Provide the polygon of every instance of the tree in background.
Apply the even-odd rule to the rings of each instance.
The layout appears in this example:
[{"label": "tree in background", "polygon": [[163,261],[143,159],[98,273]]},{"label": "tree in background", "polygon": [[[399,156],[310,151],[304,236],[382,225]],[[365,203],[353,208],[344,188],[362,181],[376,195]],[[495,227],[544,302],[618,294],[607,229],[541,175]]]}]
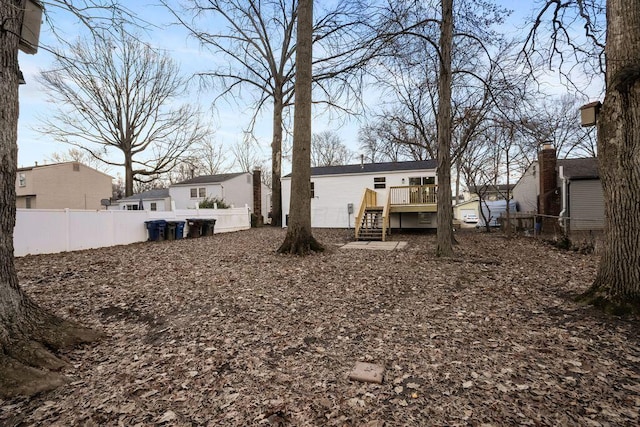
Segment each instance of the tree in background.
[{"label": "tree in background", "polygon": [[[20,288],[14,262],[13,237],[16,216],[15,187],[17,160],[18,88],[18,55],[20,26],[23,21],[24,10],[19,6],[21,2],[0,1],[0,55],[3,59],[0,63],[0,140],[0,397],[4,398],[19,395],[31,395],[54,388],[66,382],[66,377],[58,371],[68,363],[54,355],[57,350],[85,342],[92,342],[102,335],[68,320],[62,319],[41,308]],[[127,14],[118,5],[108,1],[80,0],[71,4],[65,1],[51,1],[51,4],[76,14],[89,29],[97,30],[110,27],[120,14]]]},{"label": "tree in background", "polygon": [[338,134],[332,131],[325,131],[312,134],[311,147],[311,166],[315,167],[322,166],[327,166],[346,165],[353,159],[354,153],[343,143]]},{"label": "tree in background", "polygon": [[234,159],[234,166],[245,172],[250,172],[257,168],[262,169],[265,163],[265,160],[259,151],[259,146],[251,134],[245,133],[242,140],[237,142],[231,149]]},{"label": "tree in background", "polygon": [[310,178],[311,174],[310,165],[311,139],[312,73],[313,4],[313,0],[300,0],[298,9],[297,36],[297,47],[295,83],[294,135],[291,192],[290,217],[285,239],[277,252],[299,255],[305,255],[311,252],[324,251],[322,245],[316,241],[311,231],[310,196]]},{"label": "tree in background", "polygon": [[91,156],[86,152],[76,148],[71,148],[66,152],[53,152],[46,160],[53,163],[74,162],[78,162],[103,172],[108,173],[109,167],[95,158]]},{"label": "tree in background", "polygon": [[[190,33],[212,52],[225,58],[224,64],[215,69],[199,73],[204,79],[221,88],[220,93],[215,101],[222,98],[230,99],[235,102],[244,97],[252,98],[253,114],[246,132],[252,134],[256,121],[265,108],[272,108],[271,170],[273,216],[273,225],[281,225],[281,180],[285,118],[294,99],[294,67],[296,51],[295,22],[298,4],[297,0],[189,0],[180,12],[167,2],[163,2]],[[322,54],[313,60],[314,80],[321,95],[315,102],[343,112],[351,112],[352,106],[360,101],[360,74],[372,48],[371,43],[361,37],[360,29],[368,27],[358,20],[364,9],[358,1],[343,0],[326,7],[314,24],[314,42]],[[215,17],[225,23],[210,30],[211,17]]]},{"label": "tree in background", "polygon": [[[201,123],[199,111],[186,104],[176,108],[171,105],[177,97],[185,93],[186,84],[179,74],[179,69],[169,57],[159,53],[120,28],[116,37],[104,33],[96,34],[89,40],[80,40],[72,44],[68,53],[58,52],[54,67],[41,73],[40,80],[55,107],[51,115],[43,119],[43,126],[38,130],[59,141],[73,145],[106,165],[124,167],[126,196],[133,195],[134,181],[149,182],[172,169],[181,157],[192,145],[205,141],[211,132]],[[122,155],[122,161],[111,160],[114,152]]]}]

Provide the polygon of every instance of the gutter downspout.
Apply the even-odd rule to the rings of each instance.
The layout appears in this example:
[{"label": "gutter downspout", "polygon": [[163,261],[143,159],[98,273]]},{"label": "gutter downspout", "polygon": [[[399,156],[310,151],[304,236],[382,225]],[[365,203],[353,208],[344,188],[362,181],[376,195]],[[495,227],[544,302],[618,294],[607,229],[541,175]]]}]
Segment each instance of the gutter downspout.
[{"label": "gutter downspout", "polygon": [[559,169],[559,177],[562,183],[562,209],[559,215],[560,217],[558,220],[560,225],[563,229],[566,235],[567,231],[566,215],[568,208],[568,199],[567,201],[568,193],[568,179],[564,175],[564,168],[561,164],[558,169]]}]

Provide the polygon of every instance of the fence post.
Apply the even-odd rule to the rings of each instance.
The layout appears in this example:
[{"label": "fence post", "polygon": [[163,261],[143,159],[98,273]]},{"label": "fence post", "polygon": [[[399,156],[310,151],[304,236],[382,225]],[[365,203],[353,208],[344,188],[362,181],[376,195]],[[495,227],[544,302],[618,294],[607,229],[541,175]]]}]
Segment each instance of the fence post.
[{"label": "fence post", "polygon": [[66,252],[70,251],[70,231],[71,233],[70,226],[70,212],[69,208],[65,208],[64,210],[65,214],[65,250]]}]

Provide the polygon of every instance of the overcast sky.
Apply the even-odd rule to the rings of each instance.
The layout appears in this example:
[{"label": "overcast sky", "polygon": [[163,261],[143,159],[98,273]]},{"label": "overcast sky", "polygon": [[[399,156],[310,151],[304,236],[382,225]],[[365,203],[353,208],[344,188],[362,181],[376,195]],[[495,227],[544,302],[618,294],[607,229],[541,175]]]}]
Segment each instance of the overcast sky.
[{"label": "overcast sky", "polygon": [[[18,167],[30,166],[37,162],[41,164],[55,152],[67,152],[70,146],[52,140],[34,130],[40,116],[46,115],[51,107],[46,101],[43,91],[36,79],[39,70],[49,68],[52,64],[52,56],[42,49],[35,55],[27,55],[21,52],[19,60],[27,85],[20,85],[20,116],[18,132]],[[127,2],[132,9],[147,21],[156,24],[159,28],[148,34],[148,41],[156,47],[165,49],[178,63],[185,74],[211,69],[210,65],[214,60],[209,53],[201,50],[196,41],[187,38],[186,32],[178,26],[169,25],[173,20],[169,13],[160,6],[154,5],[153,0],[145,1]],[[190,99],[201,103],[206,114],[216,132],[215,139],[229,147],[242,139],[242,131],[246,126],[252,113],[249,107],[231,106],[226,103],[220,103],[215,110],[211,110],[211,101],[216,94],[212,91],[203,91],[194,86]],[[339,121],[332,121],[327,115],[314,118],[314,132],[330,129],[338,131],[344,143],[352,150],[359,154],[357,136],[359,124],[355,119],[345,124]],[[517,0],[503,3],[509,8],[519,8],[512,16],[506,28],[515,33],[523,31],[525,17],[530,15],[531,1]],[[265,110],[255,134],[261,146],[262,153],[266,160],[270,156],[271,124],[270,110]],[[58,15],[53,16],[57,28],[63,31],[68,40],[73,40],[77,35],[78,27],[70,18]],[[50,46],[56,44],[47,23],[43,23],[41,35],[41,44]],[[108,172],[115,176],[121,171],[112,169]],[[288,164],[283,166],[287,173]]]}]

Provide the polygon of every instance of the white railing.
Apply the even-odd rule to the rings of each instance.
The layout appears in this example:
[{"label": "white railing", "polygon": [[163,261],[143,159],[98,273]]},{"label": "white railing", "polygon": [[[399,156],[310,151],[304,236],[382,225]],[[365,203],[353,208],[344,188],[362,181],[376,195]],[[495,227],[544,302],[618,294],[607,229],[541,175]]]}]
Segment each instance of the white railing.
[{"label": "white railing", "polygon": [[191,218],[216,219],[214,231],[218,233],[246,230],[250,228],[250,211],[248,207],[227,209],[189,209],[170,211],[122,211],[114,210],[96,211],[64,209],[60,210],[28,209],[17,209],[14,233],[14,256],[34,254],[54,253],[129,244],[146,241],[148,237],[145,221],[160,219],[171,221],[184,221]]}]

